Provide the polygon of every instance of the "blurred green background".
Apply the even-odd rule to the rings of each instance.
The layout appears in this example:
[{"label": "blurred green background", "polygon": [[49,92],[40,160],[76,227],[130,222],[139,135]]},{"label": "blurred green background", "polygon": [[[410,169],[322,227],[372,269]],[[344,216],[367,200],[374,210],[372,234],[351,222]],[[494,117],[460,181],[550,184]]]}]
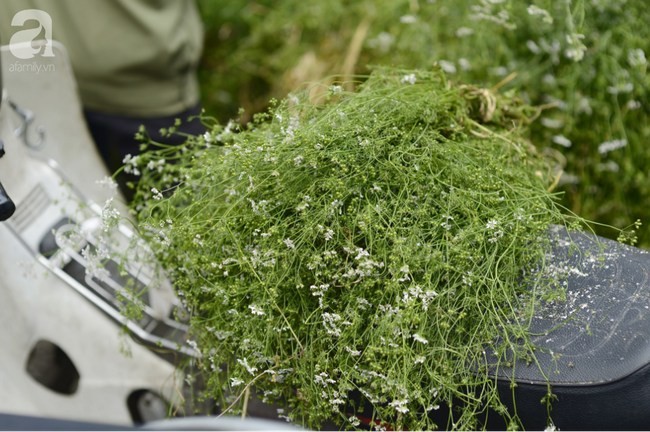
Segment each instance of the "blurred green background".
[{"label": "blurred green background", "polygon": [[200,74],[203,101],[207,114],[225,122],[243,109],[243,121],[267,107],[270,98],[279,98],[308,84],[339,82],[352,88],[375,64],[427,69],[438,63],[453,81],[475,84],[497,91],[515,91],[526,101],[541,108],[539,117],[531,124],[529,138],[541,150],[550,153],[564,169],[557,188],[563,193],[562,202],[568,210],[595,222],[597,232],[610,238],[617,233],[601,224],[624,228],[640,219],[645,223],[638,231],[639,247],[650,248],[650,232],[647,219],[650,200],[650,125],[647,118],[650,108],[650,80],[647,69],[650,52],[650,9],[646,0],[335,0],[305,2],[300,0],[230,1],[198,0],[206,30],[206,43]]}]

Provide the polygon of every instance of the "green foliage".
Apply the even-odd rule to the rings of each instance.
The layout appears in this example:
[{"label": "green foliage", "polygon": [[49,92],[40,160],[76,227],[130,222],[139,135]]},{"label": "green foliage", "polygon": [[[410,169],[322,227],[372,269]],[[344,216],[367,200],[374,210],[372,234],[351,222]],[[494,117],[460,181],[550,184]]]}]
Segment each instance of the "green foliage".
[{"label": "green foliage", "polygon": [[[488,407],[505,418],[507,424],[517,426],[517,417],[500,403],[490,368],[505,367],[516,358],[535,359],[526,329],[537,300],[555,288],[552,280],[525,280],[523,270],[540,269],[547,249],[549,225],[568,223],[549,188],[554,180],[554,162],[533,148],[524,137],[528,119],[538,113],[512,97],[473,87],[452,85],[438,68],[432,72],[383,69],[376,70],[354,93],[332,85],[317,104],[309,101],[309,91],[288,97],[247,125],[214,123],[204,136],[190,137],[185,147],[156,149],[155,143],[136,163],[143,174],[137,204],[140,225],[172,279],[192,317],[192,332],[202,356],[200,367],[208,374],[207,391],[232,411],[242,410],[252,388],[267,401],[282,404],[288,419],[313,428],[328,420],[350,429],[358,425],[357,415],[378,419],[400,429],[429,430],[436,428],[477,429]],[[450,409],[449,422],[437,423],[437,414]],[[366,406],[348,396],[360,394]]]},{"label": "green foliage", "polygon": [[[649,106],[650,80],[647,71],[647,57],[650,52],[650,11],[645,0],[434,0],[383,0],[302,2],[294,0],[270,1],[239,0],[223,4],[206,0],[200,1],[206,20],[209,36],[203,71],[204,97],[208,111],[226,121],[243,105],[249,113],[262,111],[271,97],[281,97],[306,82],[332,82],[331,76],[342,76],[344,81],[369,71],[369,65],[391,65],[399,67],[429,69],[436,61],[456,80],[491,88],[512,73],[505,87],[517,90],[528,103],[549,108],[530,129],[529,138],[539,149],[548,149],[564,162],[566,172],[560,183],[566,206],[574,212],[601,223],[621,227],[646,217],[646,204],[650,199],[649,154],[645,147],[650,138]],[[639,233],[640,246],[650,247],[650,232],[643,228]],[[598,233],[614,238],[617,232],[598,226]]]}]

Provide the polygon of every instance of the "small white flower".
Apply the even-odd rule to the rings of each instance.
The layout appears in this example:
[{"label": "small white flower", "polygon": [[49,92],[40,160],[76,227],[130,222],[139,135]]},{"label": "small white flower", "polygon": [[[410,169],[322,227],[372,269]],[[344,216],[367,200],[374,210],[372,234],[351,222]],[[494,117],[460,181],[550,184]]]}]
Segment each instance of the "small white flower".
[{"label": "small white flower", "polygon": [[310,287],[310,291],[311,291],[313,296],[320,297],[324,296],[324,295],[328,290],[330,286],[329,284],[323,284],[319,285],[311,285]]},{"label": "small white flower", "polygon": [[400,268],[399,272],[403,275],[398,279],[399,282],[403,282],[408,281],[411,279],[409,275],[410,271],[410,269],[408,265],[404,265]]},{"label": "small white flower", "polygon": [[319,374],[314,376],[314,382],[323,386],[326,387],[330,381],[329,376],[326,372],[322,372]]},{"label": "small white flower", "polygon": [[352,426],[357,427],[361,424],[361,422],[359,418],[355,416],[352,416],[348,418],[348,421]]},{"label": "small white flower", "polygon": [[618,139],[616,140],[606,141],[602,143],[598,146],[598,151],[600,155],[605,154],[618,149],[625,147],[628,143],[626,139]]},{"label": "small white flower", "polygon": [[234,377],[230,379],[231,383],[231,386],[234,387],[240,386],[240,385],[244,383],[244,381],[238,378],[234,378]]},{"label": "small white flower", "polygon": [[324,234],[324,237],[326,241],[327,241],[331,240],[334,236],[334,231],[331,229],[327,229]]},{"label": "small white flower", "polygon": [[150,189],[153,195],[153,199],[156,200],[161,200],[163,199],[163,195],[159,190],[154,187]]},{"label": "small white flower", "polygon": [[624,82],[612,86],[608,86],[607,88],[607,92],[614,95],[621,94],[631,93],[634,89],[634,84],[630,82]]},{"label": "small white flower", "polygon": [[380,32],[377,36],[373,38],[368,40],[368,46],[373,49],[376,49],[382,53],[386,53],[390,50],[393,45],[395,41],[395,37],[387,32]]},{"label": "small white flower", "polygon": [[411,73],[412,74],[409,74],[402,76],[401,81],[401,83],[405,84],[407,83],[412,85],[416,83],[417,79],[415,74]]},{"label": "small white flower", "polygon": [[564,123],[561,119],[554,119],[546,117],[543,117],[540,121],[543,126],[550,129],[558,129],[562,127],[563,127]]},{"label": "small white flower", "polygon": [[572,142],[567,138],[564,136],[560,134],[553,136],[552,139],[553,143],[554,143],[566,148],[570,148],[572,146]]},{"label": "small white flower", "polygon": [[542,50],[541,49],[534,40],[527,40],[526,45],[529,50],[534,54],[540,54]]},{"label": "small white flower", "polygon": [[96,183],[101,186],[101,187],[106,188],[111,191],[113,191],[117,190],[118,186],[118,185],[114,180],[113,178],[107,176],[102,179],[97,181]]},{"label": "small white flower", "polygon": [[113,196],[112,198],[107,199],[102,209],[102,228],[105,233],[109,232],[110,230],[118,225],[120,218],[120,213],[118,209],[113,205]]},{"label": "small white flower", "polygon": [[365,257],[369,257],[370,255],[370,253],[364,249],[362,248],[357,248],[357,254],[355,257],[356,260],[360,260]]},{"label": "small white flower", "polygon": [[247,370],[251,375],[255,375],[258,370],[258,368],[253,366],[249,366],[248,361],[245,357],[242,361],[242,359],[237,359],[237,362]]},{"label": "small white flower", "polygon": [[551,422],[544,430],[544,432],[554,432],[558,430],[555,425]]},{"label": "small white flower", "polygon": [[479,4],[471,6],[472,13],[469,17],[473,20],[481,21],[482,20],[494,23],[507,29],[512,30],[516,29],[516,24],[511,22],[509,13],[504,7],[494,7],[504,2],[504,0],[480,0]]},{"label": "small white flower", "polygon": [[404,24],[412,24],[417,22],[417,17],[413,15],[405,15],[401,17],[400,18],[400,22]]},{"label": "small white flower", "polygon": [[292,105],[296,105],[299,104],[300,101],[298,97],[294,94],[289,94],[287,97],[289,101]]},{"label": "small white flower", "polygon": [[111,280],[111,276],[109,271],[105,268],[100,255],[94,251],[88,246],[87,246],[81,250],[81,254],[86,262],[86,267],[85,271],[87,276],[106,282]]},{"label": "small white flower", "polygon": [[492,230],[496,228],[498,224],[498,221],[494,219],[490,219],[486,224],[486,228]]},{"label": "small white flower", "polygon": [[346,345],[345,349],[350,355],[355,356],[359,356],[361,355],[361,351],[355,350],[347,346]]},{"label": "small white flower", "polygon": [[458,58],[458,64],[461,70],[464,71],[468,71],[472,69],[472,67],[471,63],[468,59],[464,58],[460,58],[459,60]]},{"label": "small white flower", "polygon": [[412,336],[414,340],[420,343],[424,344],[428,344],[428,340],[422,336],[416,333]]},{"label": "small white flower", "polygon": [[466,27],[461,27],[457,29],[455,33],[458,38],[461,38],[469,36],[473,34],[474,32],[474,30],[470,28]]},{"label": "small white flower", "polygon": [[283,240],[284,245],[285,244],[287,248],[291,249],[295,249],[295,245],[293,241],[291,239],[287,238]]},{"label": "small white flower", "polygon": [[399,314],[400,310],[399,307],[395,307],[389,304],[385,304],[383,305],[379,305],[378,308],[380,311],[386,313],[388,316],[395,315]]},{"label": "small white flower", "polygon": [[138,176],[141,174],[138,168],[139,158],[140,158],[138,155],[134,156],[127,154],[122,161],[124,165],[124,172],[128,174],[132,174]]},{"label": "small white flower", "polygon": [[582,60],[587,49],[582,40],[586,37],[582,34],[577,33],[573,33],[566,36],[567,43],[569,44],[569,48],[565,49],[565,56],[570,59],[576,62]]},{"label": "small white flower", "polygon": [[408,400],[404,399],[402,400],[396,400],[392,401],[389,405],[395,408],[395,410],[403,414],[405,414],[409,412],[409,410],[407,406],[408,402]]},{"label": "small white flower", "polygon": [[337,325],[342,319],[340,315],[333,313],[326,312],[322,314],[323,321],[323,325],[325,326],[327,333],[336,337],[339,337],[341,333],[341,329]]},{"label": "small white flower", "polygon": [[262,316],[266,315],[265,314],[265,313],[259,306],[252,304],[254,305],[249,305],[248,307],[253,315]]},{"label": "small white flower", "polygon": [[329,377],[329,376],[326,372],[322,372],[319,374],[314,376],[314,382],[323,386],[324,387],[328,386],[330,384],[336,384],[336,380],[333,379]]},{"label": "small white flower", "polygon": [[633,49],[628,51],[628,54],[627,58],[628,62],[632,67],[645,66],[647,65],[647,59],[645,53],[642,49]]},{"label": "small white flower", "polygon": [[343,92],[343,87],[339,85],[331,85],[329,88],[330,93],[335,94],[339,94]]},{"label": "small white flower", "polygon": [[439,59],[438,64],[444,72],[448,73],[449,74],[454,74],[458,71],[454,63],[446,60],[440,60]]},{"label": "small white flower", "polygon": [[577,110],[579,113],[583,113],[589,115],[591,115],[593,112],[589,98],[585,97],[581,97],[578,102],[577,106]]},{"label": "small white flower", "polygon": [[547,24],[551,24],[553,23],[553,19],[549,12],[546,10],[539,7],[535,5],[530,5],[527,9],[529,15],[534,16],[539,16],[542,18],[542,22],[546,23]]},{"label": "small white flower", "polygon": [[147,163],[147,169],[151,171],[155,171],[162,172],[164,168],[165,163],[165,159],[161,159],[157,161],[152,160]]},{"label": "small white flower", "polygon": [[602,163],[597,166],[597,169],[602,172],[604,171],[607,172],[611,172],[615,173],[620,171],[620,166],[615,162],[610,160],[605,163]]},{"label": "small white flower", "polygon": [[364,298],[357,297],[359,298],[355,299],[357,300],[357,303],[360,309],[365,310],[370,307],[372,307],[372,305],[369,301]]},{"label": "small white flower", "polygon": [[499,230],[494,232],[492,237],[487,240],[491,243],[495,243],[504,235],[503,231]]}]

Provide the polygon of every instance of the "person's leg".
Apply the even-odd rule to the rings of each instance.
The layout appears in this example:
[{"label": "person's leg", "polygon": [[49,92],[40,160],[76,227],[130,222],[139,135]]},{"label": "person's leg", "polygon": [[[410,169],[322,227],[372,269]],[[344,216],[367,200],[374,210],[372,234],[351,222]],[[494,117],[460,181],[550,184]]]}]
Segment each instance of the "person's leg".
[{"label": "person's leg", "polygon": [[[160,129],[173,126],[175,119],[179,117],[182,121],[178,131],[194,135],[205,133],[205,128],[197,117],[189,122],[188,117],[198,116],[201,107],[197,105],[183,112],[168,116],[149,118],[138,118],[109,114],[88,110],[84,112],[86,121],[97,148],[106,166],[111,174],[116,172],[123,164],[124,158],[129,154],[134,156],[140,153],[140,143],[134,138],[141,125],[145,127],[150,137],[155,141],[173,145],[182,144],[185,139],[181,136],[175,135],[164,137],[160,135]],[[137,182],[139,177],[122,172],[115,177],[120,189],[128,201],[132,200],[135,191],[126,186],[128,182]]]}]

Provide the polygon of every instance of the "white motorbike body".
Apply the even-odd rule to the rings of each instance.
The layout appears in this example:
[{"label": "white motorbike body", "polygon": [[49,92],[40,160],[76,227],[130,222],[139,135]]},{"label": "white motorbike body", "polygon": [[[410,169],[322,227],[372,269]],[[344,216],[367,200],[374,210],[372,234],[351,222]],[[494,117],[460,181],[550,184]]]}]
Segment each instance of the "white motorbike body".
[{"label": "white motorbike body", "polygon": [[[0,161],[0,180],[17,207],[15,214],[0,226],[0,412],[24,415],[126,425],[158,419],[165,415],[170,406],[180,403],[182,382],[172,361],[162,356],[159,351],[178,356],[191,356],[195,353],[185,344],[187,327],[178,317],[182,309],[169,284],[152,284],[156,273],[150,268],[137,265],[138,254],[147,255],[146,246],[132,252],[133,235],[124,222],[118,226],[113,247],[131,253],[134,259],[124,263],[110,263],[108,278],[96,277],[85,271],[89,264],[83,252],[85,248],[97,248],[102,231],[104,204],[112,193],[98,182],[108,176],[86,128],[73,74],[63,46],[53,43],[54,56],[20,60],[6,47],[1,47],[3,91],[0,113],[0,134],[6,154]],[[123,314],[120,304],[134,292],[124,285],[139,286],[144,313],[137,319]],[[124,205],[113,201],[125,216]],[[76,235],[65,237],[59,233],[67,231]]]}]

